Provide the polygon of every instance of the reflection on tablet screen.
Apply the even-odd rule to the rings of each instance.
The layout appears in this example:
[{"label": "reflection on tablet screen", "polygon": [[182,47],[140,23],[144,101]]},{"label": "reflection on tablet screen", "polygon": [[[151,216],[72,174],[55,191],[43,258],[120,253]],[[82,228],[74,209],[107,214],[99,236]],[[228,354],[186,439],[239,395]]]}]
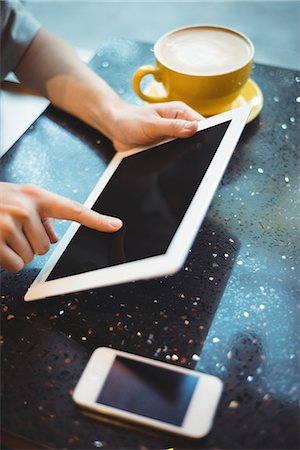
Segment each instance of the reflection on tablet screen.
[{"label": "reflection on tablet screen", "polygon": [[123,159],[93,206],[94,211],[121,218],[124,224],[121,230],[115,233],[105,233],[93,230],[80,226],[77,232],[72,239],[47,279],[50,280],[145,258],[165,253],[210,163],[213,158],[224,135],[230,123],[228,121],[196,133],[193,137],[163,144],[153,149],[146,150]]}]

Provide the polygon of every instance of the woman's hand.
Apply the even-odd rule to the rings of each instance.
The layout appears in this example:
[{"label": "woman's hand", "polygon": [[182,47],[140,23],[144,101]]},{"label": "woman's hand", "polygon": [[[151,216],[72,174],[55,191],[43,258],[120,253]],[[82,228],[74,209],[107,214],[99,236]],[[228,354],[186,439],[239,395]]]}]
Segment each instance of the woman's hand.
[{"label": "woman's hand", "polygon": [[48,251],[51,243],[55,243],[58,239],[55,233],[49,218],[57,218],[75,221],[86,226],[100,231],[115,232],[122,226],[122,221],[116,218],[102,215],[85,207],[79,203],[50,192],[33,185],[21,185],[10,183],[0,183],[0,266],[10,271],[16,272],[22,269],[24,265],[32,260],[35,254],[42,255]]},{"label": "woman's hand", "polygon": [[170,138],[184,138],[192,136],[197,130],[199,121],[205,119],[201,115],[182,102],[174,101],[175,102],[160,103],[143,106],[131,105],[125,103],[112,110],[112,126],[110,127],[109,134],[116,150],[121,151],[128,150],[136,147],[151,146]]}]

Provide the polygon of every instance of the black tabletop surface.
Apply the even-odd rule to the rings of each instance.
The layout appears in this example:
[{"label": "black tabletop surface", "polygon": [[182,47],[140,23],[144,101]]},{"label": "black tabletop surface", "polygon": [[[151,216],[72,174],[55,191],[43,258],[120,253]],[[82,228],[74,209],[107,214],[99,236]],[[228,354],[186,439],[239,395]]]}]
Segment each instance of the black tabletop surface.
[{"label": "black tabletop surface", "polygon": [[[206,449],[299,449],[299,237],[299,145],[300,75],[294,71],[256,64],[251,76],[263,90],[265,102],[260,116],[245,129],[182,271],[174,276],[83,292],[30,303],[23,302],[24,294],[49,255],[36,259],[19,274],[1,273],[2,326],[1,331],[2,359],[2,419],[3,445],[18,448],[120,449],[196,448]],[[203,439],[194,441],[158,433],[122,427],[83,416],[72,400],[71,394],[92,351],[98,346],[107,346],[216,375],[223,380],[225,387],[211,432]],[[98,133],[79,121],[50,106],[1,160],[1,180],[22,183],[35,183],[47,189],[80,201],[84,201],[114,154],[111,143]],[[151,45],[127,40],[117,40],[102,45],[90,64],[127,102],[140,103],[131,87],[131,77],[137,66],[154,61]],[[67,230],[68,222],[58,221],[56,229],[60,237]]]}]

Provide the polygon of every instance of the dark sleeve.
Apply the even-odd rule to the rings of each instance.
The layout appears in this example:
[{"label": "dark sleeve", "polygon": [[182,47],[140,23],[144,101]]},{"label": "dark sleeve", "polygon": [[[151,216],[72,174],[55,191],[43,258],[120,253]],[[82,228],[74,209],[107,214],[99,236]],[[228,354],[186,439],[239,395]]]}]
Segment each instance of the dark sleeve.
[{"label": "dark sleeve", "polygon": [[27,11],[18,0],[0,1],[0,6],[1,20],[0,24],[1,30],[1,57],[0,61],[1,75],[1,80],[6,76],[8,72],[13,71],[17,65],[41,26],[37,20]]}]

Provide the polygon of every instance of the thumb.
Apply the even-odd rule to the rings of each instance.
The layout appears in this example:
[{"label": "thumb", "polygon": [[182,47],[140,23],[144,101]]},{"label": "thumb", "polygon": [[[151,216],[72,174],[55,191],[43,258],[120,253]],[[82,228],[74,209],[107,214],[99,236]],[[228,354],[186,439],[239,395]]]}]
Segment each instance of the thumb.
[{"label": "thumb", "polygon": [[58,241],[58,237],[56,233],[55,232],[53,225],[53,219],[51,218],[44,218],[46,219],[42,219],[42,223],[48,236],[50,241],[52,244],[57,242]]},{"label": "thumb", "polygon": [[163,136],[172,137],[184,138],[189,137],[195,134],[198,128],[198,121],[189,121],[181,119],[168,119],[162,118],[158,128]]}]

